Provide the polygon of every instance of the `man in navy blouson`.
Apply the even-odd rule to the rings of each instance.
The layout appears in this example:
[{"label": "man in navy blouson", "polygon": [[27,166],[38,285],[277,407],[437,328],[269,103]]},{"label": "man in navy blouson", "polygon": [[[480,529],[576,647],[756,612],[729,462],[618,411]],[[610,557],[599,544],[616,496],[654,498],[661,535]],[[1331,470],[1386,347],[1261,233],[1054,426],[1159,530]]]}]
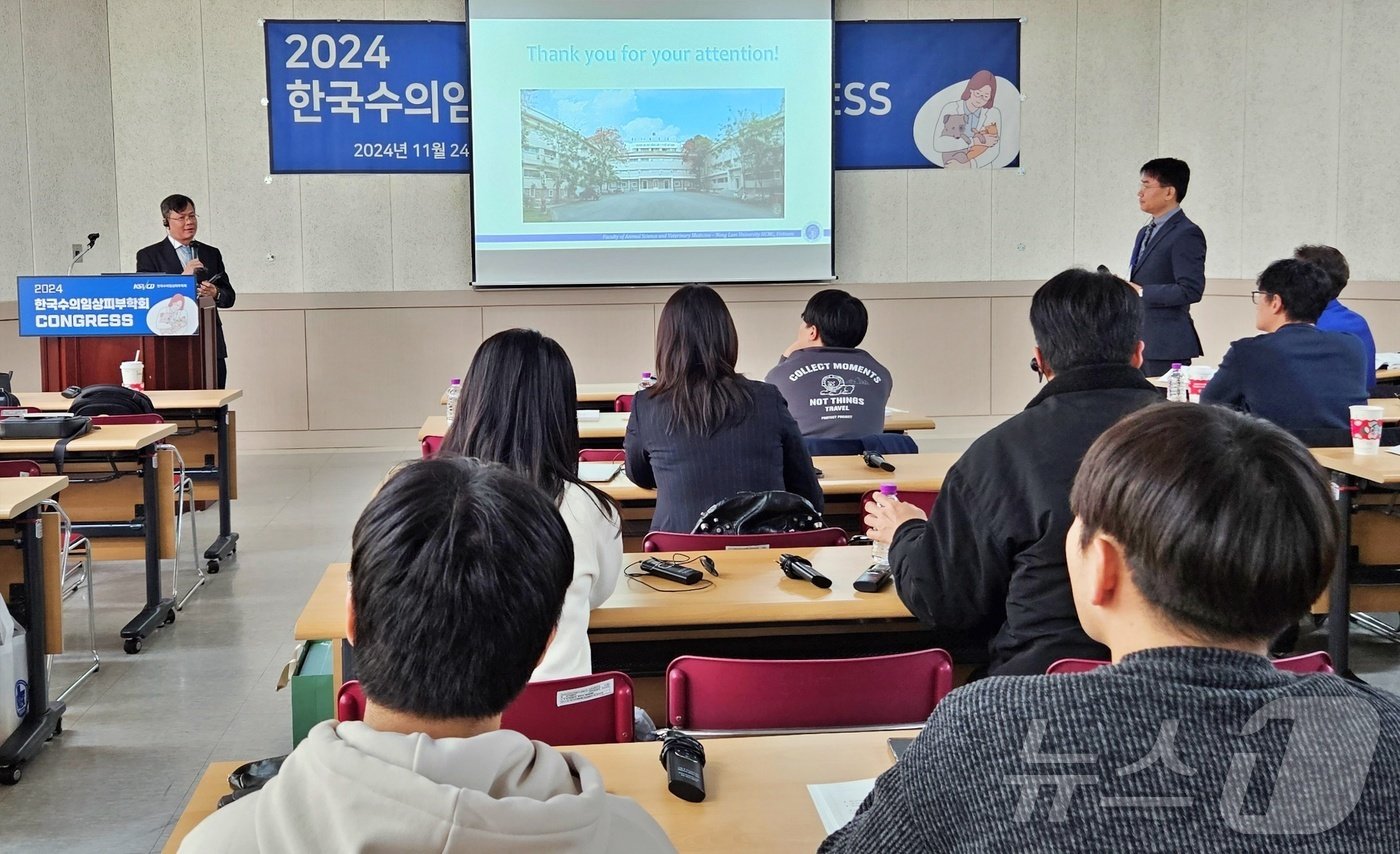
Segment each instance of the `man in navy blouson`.
[{"label": "man in navy blouson", "polygon": [[1327,274],[1332,284],[1331,297],[1316,323],[1317,328],[1324,331],[1349,333],[1357,337],[1361,342],[1366,352],[1366,361],[1363,374],[1367,389],[1372,391],[1376,386],[1376,348],[1370,327],[1363,316],[1340,303],[1339,297],[1349,280],[1349,265],[1340,251],[1332,247],[1323,245],[1307,245],[1296,248],[1293,257],[1317,265]]}]

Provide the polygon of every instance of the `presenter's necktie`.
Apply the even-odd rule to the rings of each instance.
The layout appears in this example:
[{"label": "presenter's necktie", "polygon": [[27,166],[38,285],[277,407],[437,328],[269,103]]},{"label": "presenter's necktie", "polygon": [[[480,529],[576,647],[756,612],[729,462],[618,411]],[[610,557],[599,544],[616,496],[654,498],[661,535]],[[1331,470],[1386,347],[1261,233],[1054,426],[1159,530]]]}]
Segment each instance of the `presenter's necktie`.
[{"label": "presenter's necktie", "polygon": [[1142,236],[1136,248],[1130,261],[1130,271],[1135,270],[1139,262],[1145,253],[1149,242],[1156,228],[1157,224],[1154,220],[1147,225],[1143,231]]},{"label": "presenter's necktie", "polygon": [[177,252],[182,268],[190,262],[194,256],[194,251],[191,245],[181,245],[177,247]]}]

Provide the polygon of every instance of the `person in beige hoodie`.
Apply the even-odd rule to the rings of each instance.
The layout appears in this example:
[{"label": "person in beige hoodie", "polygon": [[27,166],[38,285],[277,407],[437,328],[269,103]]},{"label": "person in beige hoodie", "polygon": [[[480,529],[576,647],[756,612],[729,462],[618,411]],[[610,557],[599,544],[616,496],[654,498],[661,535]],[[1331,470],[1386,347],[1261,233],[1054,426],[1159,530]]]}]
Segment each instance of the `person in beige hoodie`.
[{"label": "person in beige hoodie", "polygon": [[573,545],[556,505],[539,489],[501,466],[460,457],[414,462],[395,473],[369,503],[353,534],[347,628],[366,702],[363,722],[322,722],[287,758],[279,774],[262,789],[219,810],[190,832],[179,851],[202,852],[673,852],[674,848],[659,825],[633,800],[608,794],[598,770],[585,759],[500,728],[501,713],[523,689],[550,640],[573,575]]}]

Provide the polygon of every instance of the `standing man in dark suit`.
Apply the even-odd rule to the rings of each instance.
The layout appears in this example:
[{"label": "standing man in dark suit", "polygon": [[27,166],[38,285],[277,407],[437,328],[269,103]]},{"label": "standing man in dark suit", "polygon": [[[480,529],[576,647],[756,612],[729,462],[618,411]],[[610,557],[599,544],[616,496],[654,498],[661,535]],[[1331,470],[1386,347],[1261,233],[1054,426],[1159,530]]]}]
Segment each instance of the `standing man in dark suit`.
[{"label": "standing man in dark suit", "polygon": [[1139,207],[1153,219],[1138,232],[1130,262],[1130,282],[1143,298],[1144,310],[1143,339],[1146,345],[1143,372],[1150,377],[1164,375],[1175,361],[1188,366],[1194,357],[1202,355],[1203,350],[1190,314],[1190,305],[1201,301],[1205,286],[1206,240],[1201,229],[1179,208],[1186,195],[1190,174],[1189,166],[1183,161],[1173,158],[1159,158],[1146,162],[1140,171]]},{"label": "standing man in dark suit", "polygon": [[[199,225],[194,202],[186,195],[174,194],[163,199],[160,205],[163,224],[167,231],[167,238],[138,251],[136,258],[136,272],[193,275],[198,282],[197,296],[213,298],[216,308],[229,308],[234,305],[236,294],[228,279],[220,252],[217,248],[194,240]],[[226,363],[227,349],[221,322],[215,311],[217,339],[217,388],[225,388],[227,372]]]}]

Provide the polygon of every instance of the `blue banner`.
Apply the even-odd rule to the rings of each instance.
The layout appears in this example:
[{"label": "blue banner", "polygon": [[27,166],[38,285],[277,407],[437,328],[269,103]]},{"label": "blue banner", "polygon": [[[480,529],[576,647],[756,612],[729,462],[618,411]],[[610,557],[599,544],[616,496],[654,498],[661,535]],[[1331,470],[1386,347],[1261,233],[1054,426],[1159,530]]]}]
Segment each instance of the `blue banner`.
[{"label": "blue banner", "polygon": [[465,23],[437,22],[269,20],[264,22],[267,67],[270,168],[271,173],[463,173],[469,171],[468,85]]},{"label": "blue banner", "polygon": [[992,20],[846,22],[836,23],[834,155],[835,169],[992,168],[1019,166],[1020,96],[1020,22],[1014,19]]},{"label": "blue banner", "polygon": [[93,276],[22,276],[17,279],[19,330],[21,336],[73,337],[80,336],[185,336],[198,334],[199,318],[195,279],[191,276],[140,274]]}]

